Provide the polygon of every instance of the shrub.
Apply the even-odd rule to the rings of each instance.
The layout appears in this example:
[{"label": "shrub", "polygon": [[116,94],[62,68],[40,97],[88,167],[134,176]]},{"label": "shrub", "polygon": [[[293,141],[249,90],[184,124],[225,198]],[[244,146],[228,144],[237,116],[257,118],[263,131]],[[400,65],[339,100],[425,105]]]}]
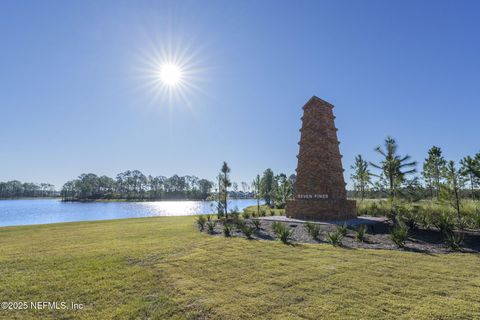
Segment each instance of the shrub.
[{"label": "shrub", "polygon": [[265,217],[266,215],[266,210],[265,209],[261,209],[260,211],[260,215],[261,217]]},{"label": "shrub", "polygon": [[365,238],[366,228],[366,226],[364,225],[360,225],[360,226],[357,230],[357,232],[355,236],[355,239],[359,242],[363,242]]},{"label": "shrub", "polygon": [[203,231],[205,227],[205,225],[207,221],[206,217],[202,215],[198,216],[198,217],[196,221],[198,226],[201,232],[202,231]]},{"label": "shrub", "polygon": [[445,242],[448,247],[453,250],[459,250],[462,246],[462,245],[464,238],[464,234],[459,232],[450,232],[452,233],[445,234],[444,239]]},{"label": "shrub", "polygon": [[396,222],[399,220],[399,216],[403,210],[404,209],[397,199],[393,199],[391,200],[390,201],[390,209],[386,214],[385,216],[389,219],[395,223]]},{"label": "shrub", "polygon": [[240,217],[240,215],[232,215],[231,221],[235,226],[238,230],[241,230],[245,223]]},{"label": "shrub", "polygon": [[207,228],[207,232],[210,234],[214,234],[215,232],[215,230],[216,222],[212,220],[206,223]]},{"label": "shrub", "polygon": [[473,214],[471,215],[467,215],[463,217],[465,226],[465,228],[473,229],[477,229],[478,228],[478,224],[480,221],[480,216],[475,215],[477,214]]},{"label": "shrub", "polygon": [[463,200],[462,203],[462,211],[464,214],[471,215],[478,214],[480,209],[479,206],[479,202],[476,200]]},{"label": "shrub", "polygon": [[378,214],[376,215],[380,216],[391,217],[396,214],[396,209],[397,203],[393,202],[390,200],[386,201],[382,201],[380,206],[379,206],[377,210]]},{"label": "shrub", "polygon": [[362,216],[369,215],[368,209],[367,205],[364,205],[363,202],[360,202],[357,206],[357,212],[359,216]]},{"label": "shrub", "polygon": [[283,224],[277,221],[274,221],[271,226],[275,234],[278,234],[281,229],[283,226]]},{"label": "shrub", "polygon": [[467,228],[469,224],[468,218],[463,216],[461,216],[457,218],[457,222],[458,228],[459,228],[463,230]]},{"label": "shrub", "polygon": [[347,226],[345,223],[343,224],[342,225],[337,227],[337,231],[343,236],[341,237],[345,237],[347,235],[348,229],[347,230]]},{"label": "shrub", "polygon": [[310,222],[306,222],[304,225],[305,228],[310,235],[310,230],[313,228],[314,224],[315,223]]},{"label": "shrub", "polygon": [[236,220],[240,219],[240,213],[237,211],[235,210],[230,213],[230,214],[233,220]]},{"label": "shrub", "polygon": [[275,211],[271,209],[270,211],[269,209],[270,216],[275,216]]},{"label": "shrub", "polygon": [[411,207],[406,205],[401,205],[397,207],[397,212],[399,220],[404,224],[411,230],[415,229],[420,220],[419,210],[418,206]]},{"label": "shrub", "polygon": [[246,226],[246,222],[243,220],[239,219],[235,221],[235,225],[237,230],[241,230]]},{"label": "shrub", "polygon": [[465,223],[465,227],[473,229],[479,229],[480,227],[480,202],[478,201],[466,200],[463,204],[462,210],[464,214]]},{"label": "shrub", "polygon": [[334,246],[341,246],[344,235],[339,231],[338,227],[337,230],[335,232],[331,232],[327,233],[327,241]]},{"label": "shrub", "polygon": [[209,221],[211,220],[211,215],[209,214],[205,215],[205,216],[208,222]]},{"label": "shrub", "polygon": [[452,233],[455,225],[454,224],[452,215],[446,212],[442,212],[441,214],[437,215],[437,216],[434,222],[434,225],[445,235]]},{"label": "shrub", "polygon": [[398,247],[403,248],[405,245],[405,243],[408,238],[408,231],[409,231],[408,227],[404,224],[400,222],[398,222],[391,231],[390,236],[391,239]]},{"label": "shrub", "polygon": [[252,239],[253,229],[252,227],[245,225],[242,229],[242,231],[245,235],[247,238],[248,239]]},{"label": "shrub", "polygon": [[314,239],[317,240],[319,239],[320,231],[320,225],[314,223],[308,222],[306,223],[305,224],[305,228],[310,236]]},{"label": "shrub", "polygon": [[239,210],[237,206],[236,206],[231,210],[230,214],[234,215],[238,215],[236,216],[240,215],[240,214]]},{"label": "shrub", "polygon": [[381,215],[381,211],[379,206],[376,202],[372,202],[369,209],[367,206],[367,214],[369,214],[373,216],[377,216]]},{"label": "shrub", "polygon": [[357,202],[358,204],[357,208],[359,215],[381,216],[387,216],[390,211],[390,206],[388,202],[389,201],[369,200],[364,200],[366,201]]},{"label": "shrub", "polygon": [[223,231],[224,236],[227,237],[231,237],[231,226],[228,224],[224,224]]},{"label": "shrub", "polygon": [[431,228],[433,224],[432,212],[429,209],[429,207],[426,208],[422,207],[421,206],[418,215],[418,224],[422,226],[423,228],[427,230]]},{"label": "shrub", "polygon": [[287,244],[290,242],[291,235],[293,234],[293,230],[290,228],[284,225],[282,225],[282,229],[281,227],[277,235],[280,239],[282,243]]},{"label": "shrub", "polygon": [[277,221],[272,222],[272,228],[275,234],[282,242],[286,244],[290,242],[291,235],[293,234],[293,230],[284,224]]},{"label": "shrub", "polygon": [[245,219],[249,219],[250,217],[250,212],[246,210],[244,210],[242,214],[242,217]]},{"label": "shrub", "polygon": [[254,219],[256,220],[252,220],[252,222],[254,226],[257,230],[259,230],[261,226],[261,222],[262,221],[258,220]]},{"label": "shrub", "polygon": [[479,228],[480,230],[480,214],[478,213],[474,215],[472,219],[474,228]]}]

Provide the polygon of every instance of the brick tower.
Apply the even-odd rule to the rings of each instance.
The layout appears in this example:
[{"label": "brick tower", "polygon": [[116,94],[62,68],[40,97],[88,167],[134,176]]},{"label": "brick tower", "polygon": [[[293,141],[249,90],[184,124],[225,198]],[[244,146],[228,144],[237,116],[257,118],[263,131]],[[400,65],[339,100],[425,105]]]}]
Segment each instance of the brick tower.
[{"label": "brick tower", "polygon": [[324,221],[337,220],[348,220],[356,217],[356,202],[352,200],[347,200],[345,184],[337,134],[337,129],[334,124],[333,105],[317,97],[313,96],[303,107],[304,113],[302,119],[301,138],[299,143],[300,147],[296,172],[297,176],[294,199],[287,202],[286,215],[293,218]]}]

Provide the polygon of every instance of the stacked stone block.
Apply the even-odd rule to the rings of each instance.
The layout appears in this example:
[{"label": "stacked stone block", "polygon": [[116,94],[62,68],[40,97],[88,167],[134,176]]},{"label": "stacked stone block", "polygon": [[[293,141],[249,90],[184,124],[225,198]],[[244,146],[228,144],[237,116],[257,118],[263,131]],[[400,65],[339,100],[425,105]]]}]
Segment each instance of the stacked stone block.
[{"label": "stacked stone block", "polygon": [[343,170],[337,135],[337,129],[334,124],[333,105],[319,98],[314,96],[303,107],[304,113],[302,119],[301,138],[299,144],[300,148],[298,156],[297,172],[294,199],[287,202],[286,215],[293,218],[324,221],[352,219],[356,217],[356,201],[347,200]]}]

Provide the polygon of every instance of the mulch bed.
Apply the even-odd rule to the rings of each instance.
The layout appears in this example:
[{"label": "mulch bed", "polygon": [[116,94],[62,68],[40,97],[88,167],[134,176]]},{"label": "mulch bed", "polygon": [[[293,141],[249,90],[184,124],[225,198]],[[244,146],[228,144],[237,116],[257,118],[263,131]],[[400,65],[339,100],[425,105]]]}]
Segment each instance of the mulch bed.
[{"label": "mulch bed", "polygon": [[[354,227],[349,227],[347,234],[342,241],[342,247],[349,248],[380,249],[409,251],[429,254],[450,253],[454,252],[475,253],[480,253],[480,230],[462,230],[465,236],[462,248],[458,251],[454,251],[448,248],[444,243],[442,234],[436,229],[427,230],[419,228],[410,231],[409,237],[404,248],[397,247],[390,238],[389,229],[390,231],[391,225],[388,221],[378,223],[374,225],[367,226],[367,231],[364,242],[356,241],[355,236],[356,232]],[[320,224],[321,231],[319,240],[314,240],[308,233],[302,222],[282,222],[292,228],[291,244],[308,243],[312,244],[327,243],[327,233],[335,231],[338,226],[334,224]],[[259,230],[255,230],[252,236],[252,240],[265,240],[276,241],[278,240],[272,228],[272,221],[264,220],[260,220],[261,226]],[[221,221],[217,221],[213,236],[223,236],[223,226]],[[232,224],[232,237],[245,237],[242,231],[238,230]],[[251,219],[245,219],[246,223],[253,227]]]}]

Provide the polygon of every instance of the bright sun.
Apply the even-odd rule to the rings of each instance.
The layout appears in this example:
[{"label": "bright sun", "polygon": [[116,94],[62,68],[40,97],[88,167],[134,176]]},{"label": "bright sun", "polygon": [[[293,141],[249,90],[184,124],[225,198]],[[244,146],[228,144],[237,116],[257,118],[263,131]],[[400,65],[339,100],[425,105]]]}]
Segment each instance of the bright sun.
[{"label": "bright sun", "polygon": [[152,46],[143,51],[141,64],[138,69],[141,73],[141,77],[146,81],[143,82],[155,105],[161,104],[170,107],[180,105],[190,107],[195,95],[204,93],[200,85],[204,79],[205,66],[200,67],[201,56],[199,55],[197,47],[190,44],[187,44],[182,46],[166,40],[160,42],[161,46],[157,47],[152,42]]},{"label": "bright sun", "polygon": [[163,83],[169,86],[174,86],[178,84],[181,80],[182,76],[182,73],[180,69],[177,65],[171,64],[165,64],[161,66],[160,71],[160,78]]}]

